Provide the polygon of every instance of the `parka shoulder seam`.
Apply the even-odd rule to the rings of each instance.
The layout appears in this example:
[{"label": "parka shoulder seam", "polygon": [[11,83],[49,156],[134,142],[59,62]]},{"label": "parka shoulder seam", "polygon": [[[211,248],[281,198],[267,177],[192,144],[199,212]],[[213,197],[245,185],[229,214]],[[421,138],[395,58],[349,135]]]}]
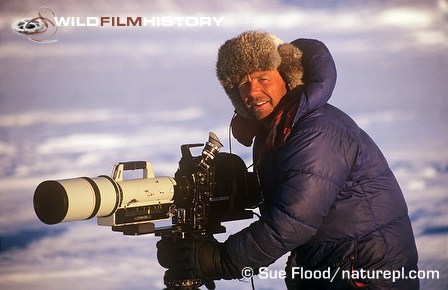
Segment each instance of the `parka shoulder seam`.
[{"label": "parka shoulder seam", "polygon": [[293,172],[294,173],[298,173],[306,175],[311,175],[316,177],[333,185],[339,189],[339,190],[343,189],[339,186],[333,181],[329,179],[322,175],[321,175],[309,170],[299,169],[287,169],[289,170],[281,171],[280,170],[279,174],[285,174]]},{"label": "parka shoulder seam", "polygon": [[299,136],[303,133],[321,133],[326,135],[327,136],[339,139],[346,141],[351,144],[355,143],[354,138],[353,138],[348,134],[344,134],[342,131],[338,130],[340,132],[334,132],[334,130],[331,130],[331,131],[326,128],[318,128],[315,127],[311,128],[302,128],[304,129],[298,128],[295,132],[295,136]]}]

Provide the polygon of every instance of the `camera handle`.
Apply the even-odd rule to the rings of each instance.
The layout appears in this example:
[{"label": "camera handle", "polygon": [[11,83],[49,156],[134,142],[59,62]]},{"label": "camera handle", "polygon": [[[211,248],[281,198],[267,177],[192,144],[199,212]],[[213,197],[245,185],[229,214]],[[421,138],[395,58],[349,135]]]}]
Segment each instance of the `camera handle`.
[{"label": "camera handle", "polygon": [[123,173],[124,171],[135,170],[143,170],[143,177],[144,179],[155,178],[155,177],[151,163],[147,161],[131,161],[127,162],[120,162],[115,165],[111,176],[114,181],[123,181]]}]

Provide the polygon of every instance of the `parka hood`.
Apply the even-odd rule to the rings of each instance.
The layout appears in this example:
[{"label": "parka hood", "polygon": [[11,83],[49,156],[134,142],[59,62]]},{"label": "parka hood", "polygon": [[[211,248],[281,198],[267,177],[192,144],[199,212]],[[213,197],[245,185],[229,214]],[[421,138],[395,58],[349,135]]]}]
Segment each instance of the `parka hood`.
[{"label": "parka hood", "polygon": [[327,47],[321,41],[312,39],[298,39],[290,43],[302,50],[302,57],[301,61],[304,69],[303,79],[304,85],[301,96],[299,108],[295,118],[296,122],[302,117],[312,111],[326,104],[330,98],[336,83],[337,75],[335,64],[332,56]]}]

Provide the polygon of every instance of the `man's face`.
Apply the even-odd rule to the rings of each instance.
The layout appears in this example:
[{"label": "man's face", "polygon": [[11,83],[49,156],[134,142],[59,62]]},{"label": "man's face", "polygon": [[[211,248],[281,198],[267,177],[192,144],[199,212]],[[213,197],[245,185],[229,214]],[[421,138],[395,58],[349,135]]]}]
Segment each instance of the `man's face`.
[{"label": "man's face", "polygon": [[265,71],[254,72],[244,77],[239,84],[239,93],[242,100],[248,110],[254,115],[257,120],[262,120],[272,113],[273,111],[287,91],[285,82],[277,70],[271,70]]}]

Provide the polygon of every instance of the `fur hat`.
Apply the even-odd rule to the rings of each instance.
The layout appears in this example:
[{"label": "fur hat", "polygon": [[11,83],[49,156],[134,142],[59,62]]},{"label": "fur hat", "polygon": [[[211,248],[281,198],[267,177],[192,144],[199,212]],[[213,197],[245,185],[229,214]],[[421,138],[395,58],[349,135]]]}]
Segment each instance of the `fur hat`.
[{"label": "fur hat", "polygon": [[244,105],[239,93],[238,84],[244,77],[253,72],[277,69],[285,82],[289,91],[302,84],[303,71],[301,61],[302,53],[298,48],[289,43],[285,43],[276,36],[266,32],[247,31],[234,38],[228,40],[219,48],[216,69],[217,76],[225,91],[229,97],[237,113],[242,116],[248,118],[253,118]]}]

